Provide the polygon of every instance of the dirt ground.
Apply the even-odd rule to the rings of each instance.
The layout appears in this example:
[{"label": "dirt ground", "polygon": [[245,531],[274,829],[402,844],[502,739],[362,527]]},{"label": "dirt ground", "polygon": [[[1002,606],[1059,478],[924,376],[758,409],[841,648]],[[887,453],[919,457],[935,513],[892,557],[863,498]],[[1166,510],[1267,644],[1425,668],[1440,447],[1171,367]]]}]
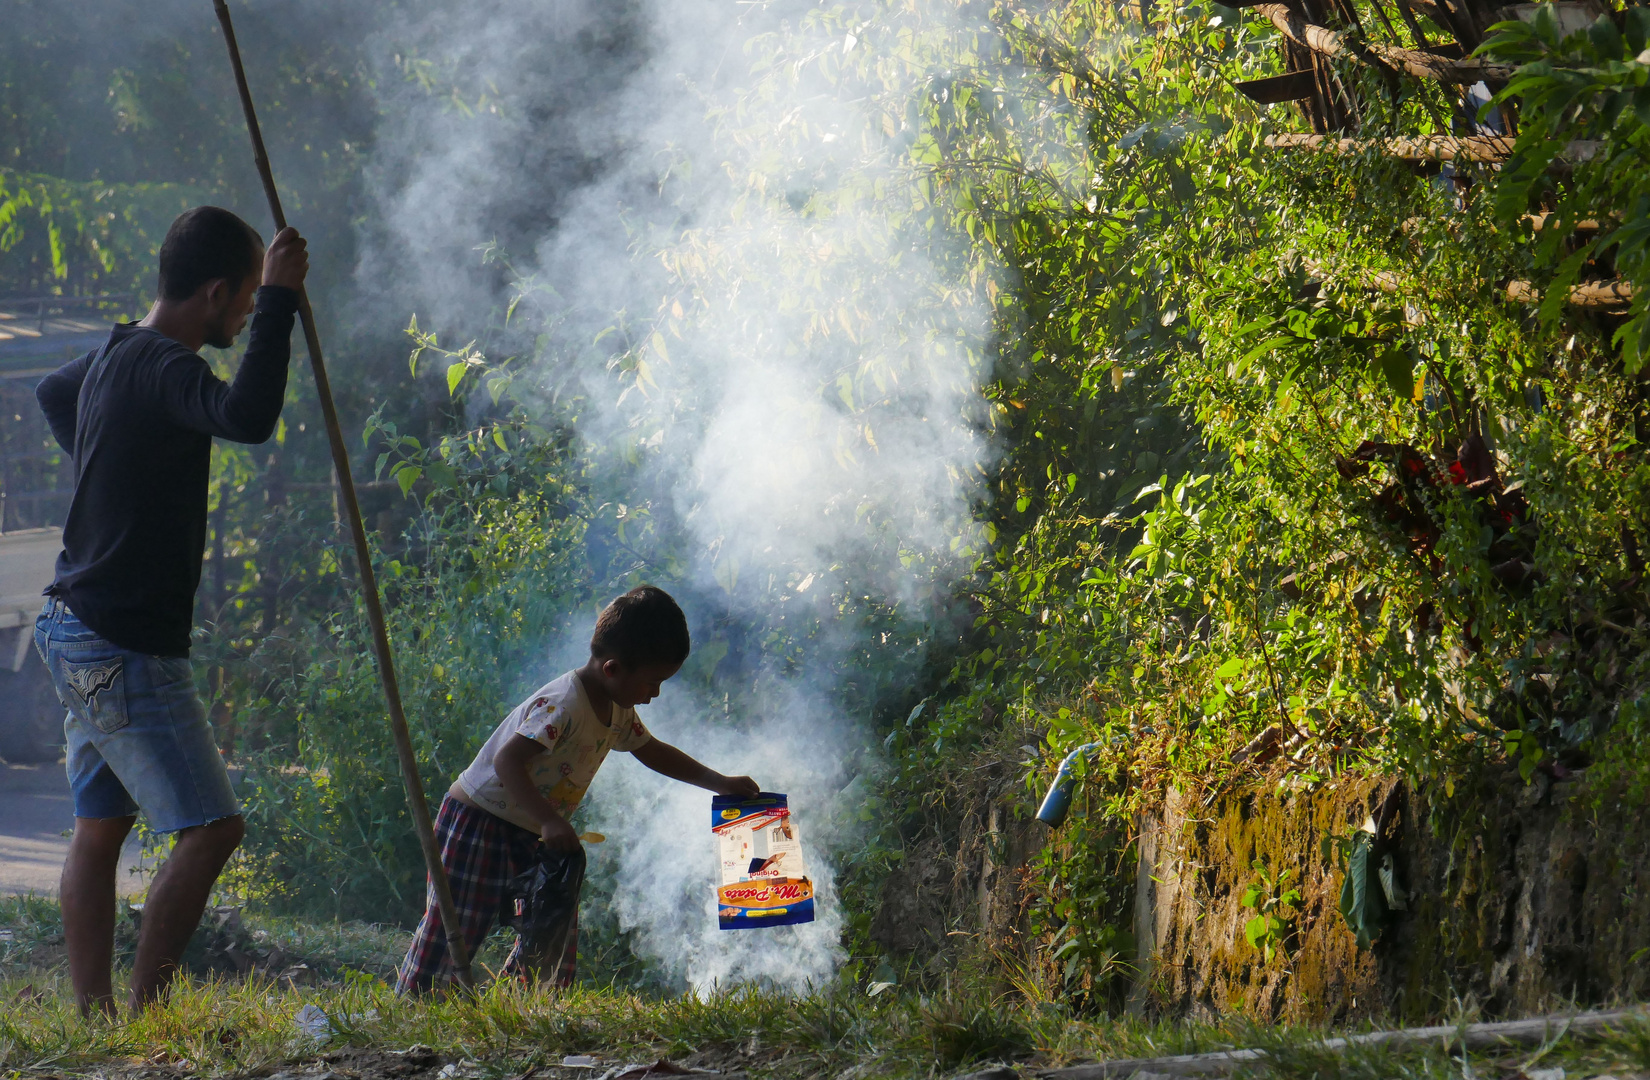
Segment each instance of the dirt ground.
[{"label": "dirt ground", "polygon": [[[55,896],[74,821],[70,790],[62,763],[38,765],[0,765],[0,895],[34,894]],[[145,886],[140,848],[135,830],[124,848],[117,888],[122,896],[136,896]]]}]

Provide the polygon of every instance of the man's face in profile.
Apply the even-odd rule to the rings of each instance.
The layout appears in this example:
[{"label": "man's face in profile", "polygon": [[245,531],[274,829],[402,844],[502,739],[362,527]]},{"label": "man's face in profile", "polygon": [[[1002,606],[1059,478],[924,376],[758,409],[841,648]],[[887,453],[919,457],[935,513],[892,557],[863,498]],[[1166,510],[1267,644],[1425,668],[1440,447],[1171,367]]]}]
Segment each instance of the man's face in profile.
[{"label": "man's face in profile", "polygon": [[260,283],[258,269],[263,263],[264,251],[260,245],[252,262],[252,268],[240,281],[238,287],[228,279],[217,279],[206,284],[209,316],[205,328],[205,344],[222,349],[230,348],[243,329],[254,306],[256,291]]}]

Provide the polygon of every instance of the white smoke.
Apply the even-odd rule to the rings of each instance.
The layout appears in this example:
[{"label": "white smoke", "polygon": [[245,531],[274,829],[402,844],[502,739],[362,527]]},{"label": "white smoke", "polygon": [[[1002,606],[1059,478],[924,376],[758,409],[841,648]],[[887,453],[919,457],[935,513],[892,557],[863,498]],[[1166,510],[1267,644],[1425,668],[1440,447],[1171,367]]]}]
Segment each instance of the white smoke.
[{"label": "white smoke", "polygon": [[841,718],[817,714],[818,700],[796,693],[781,713],[739,730],[705,724],[703,710],[668,689],[657,705],[644,711],[656,737],[690,748],[701,759],[733,774],[751,774],[767,789],[789,794],[804,846],[804,860],[816,888],[816,922],[794,926],[728,931],[719,929],[713,884],[717,856],[711,832],[710,794],[684,785],[665,782],[635,762],[610,760],[593,786],[590,819],[595,829],[610,837],[609,843],[591,848],[591,860],[615,859],[620,883],[611,900],[621,928],[633,931],[633,946],[640,954],[660,959],[670,974],[701,990],[752,980],[797,989],[826,982],[841,961],[842,917],[830,868],[833,820],[825,813],[846,781],[842,769],[850,755]]},{"label": "white smoke", "polygon": [[[394,282],[396,302],[416,305],[424,325],[469,324],[507,302],[507,281],[477,264],[476,245],[492,239],[532,260],[513,269],[529,283],[523,307],[494,347],[530,349],[533,326],[553,328],[536,370],[539,398],[583,396],[576,424],[594,447],[632,447],[652,491],[669,492],[669,512],[695,542],[689,574],[698,587],[724,590],[731,610],[769,613],[782,602],[825,616],[849,586],[895,601],[919,598],[926,569],[965,556],[972,541],[970,508],[989,448],[975,421],[987,309],[973,291],[949,279],[906,219],[915,209],[897,112],[879,112],[879,93],[898,99],[900,87],[863,81],[856,64],[885,72],[898,65],[872,50],[896,45],[894,28],[833,18],[830,8],[677,0],[621,5],[494,0],[431,11],[382,36],[380,81],[387,113],[373,182],[390,230],[368,247],[363,282]],[[814,925],[727,933],[716,927],[707,793],[663,781],[631,762],[610,762],[591,792],[591,823],[614,839],[591,857],[617,861],[616,913],[642,953],[699,989],[751,978],[795,988],[826,981],[842,960],[830,854],[849,838],[833,831],[848,770],[864,744],[863,719],[841,716],[832,691],[853,629],[827,626],[797,674],[768,662],[759,680],[765,715],[731,722],[676,684],[643,717],[657,734],[711,765],[790,793],[820,900]],[[593,346],[587,333],[623,312],[621,336]],[[459,92],[433,95],[418,80],[450,80]],[[765,62],[780,34],[788,43],[779,64]]]}]

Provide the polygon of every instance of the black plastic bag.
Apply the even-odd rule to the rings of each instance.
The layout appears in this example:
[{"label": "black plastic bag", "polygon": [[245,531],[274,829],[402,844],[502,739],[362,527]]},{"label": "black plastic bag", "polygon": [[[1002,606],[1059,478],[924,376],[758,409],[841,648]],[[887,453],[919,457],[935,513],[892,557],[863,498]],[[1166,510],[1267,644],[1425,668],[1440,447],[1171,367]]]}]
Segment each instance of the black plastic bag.
[{"label": "black plastic bag", "polygon": [[569,851],[554,851],[541,846],[533,864],[510,880],[505,890],[501,922],[517,931],[525,956],[554,965],[564,953],[570,931],[576,924],[579,897],[586,868],[586,855],[582,846]]}]

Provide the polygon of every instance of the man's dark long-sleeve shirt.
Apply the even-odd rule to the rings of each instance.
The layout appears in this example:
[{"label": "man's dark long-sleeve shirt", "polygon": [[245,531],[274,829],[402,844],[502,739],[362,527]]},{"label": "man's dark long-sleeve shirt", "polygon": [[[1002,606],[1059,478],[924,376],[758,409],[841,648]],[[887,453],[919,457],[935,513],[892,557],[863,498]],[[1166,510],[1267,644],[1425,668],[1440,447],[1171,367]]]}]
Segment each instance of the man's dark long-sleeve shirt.
[{"label": "man's dark long-sleeve shirt", "polygon": [[159,656],[188,656],[195,593],[201,574],[206,534],[211,437],[261,444],[274,433],[284,398],[297,293],[266,285],[258,290],[248,347],[232,384],[217,379],[204,359],[180,343],[137,324],[117,324],[106,345],[68,364],[39,382],[37,398],[57,441],[74,456],[75,486],[50,595],[58,597],[95,633],[122,648]]}]

